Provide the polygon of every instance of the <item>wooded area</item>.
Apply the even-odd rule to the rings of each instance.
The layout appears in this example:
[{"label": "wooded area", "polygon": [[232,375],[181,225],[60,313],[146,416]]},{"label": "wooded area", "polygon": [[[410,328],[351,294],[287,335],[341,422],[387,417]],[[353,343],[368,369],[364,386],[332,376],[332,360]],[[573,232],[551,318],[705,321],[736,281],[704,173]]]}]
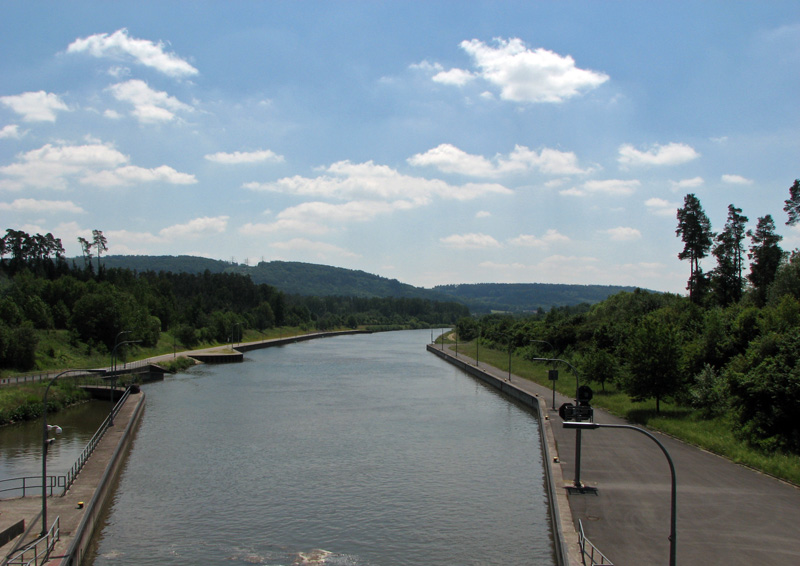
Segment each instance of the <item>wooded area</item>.
[{"label": "wooded area", "polygon": [[263,330],[284,326],[323,330],[346,328],[389,326],[413,328],[454,324],[457,319],[469,314],[468,308],[455,302],[441,302],[418,298],[312,297],[284,293],[268,285],[254,283],[249,276],[233,273],[174,273],[167,271],[137,273],[127,269],[106,269],[96,252],[106,249],[102,231],[95,230],[94,242],[83,239],[84,263],[81,267],[64,259],[61,241],[51,235],[30,235],[10,228],[0,242],[0,369],[33,370],[47,353],[38,348],[43,333],[57,331],[68,332],[72,345],[83,344],[88,351],[110,352],[119,331],[130,331],[126,340],[137,340],[142,347],[155,346],[163,332],[169,332],[177,343],[189,349],[202,344],[223,343],[239,337],[245,329]]},{"label": "wooded area", "polygon": [[[722,231],[715,235],[696,195],[686,195],[685,206],[677,212],[678,234],[686,246],[678,257],[690,261],[689,297],[637,291],[619,293],[596,305],[564,308],[523,318],[493,315],[478,319],[464,318],[458,322],[459,339],[466,341],[479,337],[486,345],[503,350],[511,349],[528,358],[543,357],[569,359],[582,377],[602,389],[611,384],[628,394],[635,402],[654,398],[658,412],[663,401],[695,409],[701,418],[729,418],[738,435],[761,450],[800,453],[800,389],[800,249],[788,254],[781,250],[773,219],[768,215],[758,219],[756,230],[744,231],[747,219],[737,207],[729,205],[727,221]],[[800,221],[800,181],[796,180],[785,203],[789,226]],[[699,261],[711,252],[718,264],[707,274],[702,272]],[[751,260],[748,272],[744,258]],[[745,236],[751,241],[745,250]]]}]

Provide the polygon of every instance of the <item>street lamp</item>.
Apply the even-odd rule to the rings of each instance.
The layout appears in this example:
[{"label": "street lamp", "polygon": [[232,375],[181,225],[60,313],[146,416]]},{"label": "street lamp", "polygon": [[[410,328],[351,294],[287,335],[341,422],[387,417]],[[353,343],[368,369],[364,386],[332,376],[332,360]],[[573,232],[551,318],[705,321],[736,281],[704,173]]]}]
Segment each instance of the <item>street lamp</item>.
[{"label": "street lamp", "polygon": [[[549,373],[548,376],[552,384],[552,409],[555,410],[555,402],[556,382],[558,378],[558,372],[555,368],[555,363],[554,361],[553,368]],[[529,341],[532,343],[542,343],[548,345],[551,349],[555,351],[555,349],[552,344],[543,340],[533,339]]]},{"label": "street lamp", "polygon": [[130,340],[117,343],[116,342],[120,335],[127,333],[131,333],[133,331],[124,331],[119,333],[115,339],[115,345],[112,351],[112,383],[110,400],[112,405],[109,422],[109,426],[113,426],[114,408],[115,403],[114,402],[115,388],[117,375],[116,356],[116,351],[119,346],[141,342],[141,340]]},{"label": "street lamp", "polygon": [[677,482],[675,469],[673,461],[669,453],[660,441],[652,434],[641,428],[630,425],[614,424],[603,424],[592,422],[568,422],[563,423],[563,428],[575,429],[579,432],[583,429],[612,428],[628,429],[637,431],[647,436],[657,444],[665,456],[669,465],[671,476],[671,508],[670,531],[669,539],[670,543],[670,551],[669,566],[675,566],[676,562],[676,526],[677,516],[676,512],[677,496]]},{"label": "street lamp", "polygon": [[47,397],[50,388],[58,378],[68,373],[83,372],[90,371],[85,369],[73,369],[63,371],[55,376],[48,384],[43,395],[43,442],[42,465],[42,527],[41,536],[45,536],[48,530],[47,525],[47,471],[46,458],[48,446],[55,440],[50,438],[48,434],[51,429],[57,434],[61,434],[61,428],[56,425],[47,425]]}]

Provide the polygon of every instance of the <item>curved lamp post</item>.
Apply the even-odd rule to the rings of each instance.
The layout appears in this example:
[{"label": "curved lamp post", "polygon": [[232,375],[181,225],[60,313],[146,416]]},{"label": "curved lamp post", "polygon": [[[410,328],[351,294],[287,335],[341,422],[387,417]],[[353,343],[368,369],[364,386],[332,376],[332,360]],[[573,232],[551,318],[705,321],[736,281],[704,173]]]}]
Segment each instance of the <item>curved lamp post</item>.
[{"label": "curved lamp post", "polygon": [[[556,388],[557,372],[554,380],[551,373],[550,379],[552,384],[552,409],[554,410],[556,409],[555,402],[555,394]],[[545,344],[549,346],[551,350],[556,351],[552,344],[543,340],[533,339],[529,341],[532,343],[541,343]],[[555,362],[553,365],[553,371],[555,371]]]},{"label": "curved lamp post", "polygon": [[[141,342],[143,340],[129,340],[116,343],[112,351],[112,383],[110,400],[112,404],[109,423],[109,426],[114,426],[113,418],[114,416],[114,402],[115,388],[117,376],[116,357],[116,351],[119,346]],[[121,334],[133,332],[131,331],[124,331],[117,335],[117,340]]]},{"label": "curved lamp post", "polygon": [[637,431],[647,436],[657,444],[665,456],[669,465],[671,476],[671,508],[670,531],[669,539],[670,543],[670,549],[669,566],[675,566],[676,562],[676,525],[677,517],[676,513],[677,501],[677,482],[675,469],[673,461],[669,453],[663,445],[654,435],[643,429],[631,425],[611,424],[603,424],[592,422],[563,422],[563,428],[575,428],[579,433],[582,429],[615,428],[628,429]]},{"label": "curved lamp post", "polygon": [[50,388],[58,378],[68,373],[85,372],[90,371],[85,369],[73,369],[63,371],[55,376],[48,384],[43,395],[43,442],[42,465],[42,527],[41,536],[45,536],[48,530],[47,525],[47,468],[46,459],[48,446],[53,441],[48,438],[48,431],[53,430],[59,435],[61,431],[60,427],[53,425],[48,426],[47,421],[47,397]]}]

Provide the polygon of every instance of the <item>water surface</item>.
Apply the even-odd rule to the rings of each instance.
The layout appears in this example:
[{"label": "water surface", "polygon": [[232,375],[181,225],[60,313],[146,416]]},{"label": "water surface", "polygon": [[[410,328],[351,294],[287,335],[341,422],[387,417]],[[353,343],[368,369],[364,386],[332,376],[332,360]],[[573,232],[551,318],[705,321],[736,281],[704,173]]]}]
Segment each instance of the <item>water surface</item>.
[{"label": "water surface", "polygon": [[90,563],[96,565],[215,564],[485,565],[554,565],[537,421],[532,414],[424,350],[430,330],[328,338],[247,353],[244,364],[200,367],[144,388],[148,401],[141,425]]}]

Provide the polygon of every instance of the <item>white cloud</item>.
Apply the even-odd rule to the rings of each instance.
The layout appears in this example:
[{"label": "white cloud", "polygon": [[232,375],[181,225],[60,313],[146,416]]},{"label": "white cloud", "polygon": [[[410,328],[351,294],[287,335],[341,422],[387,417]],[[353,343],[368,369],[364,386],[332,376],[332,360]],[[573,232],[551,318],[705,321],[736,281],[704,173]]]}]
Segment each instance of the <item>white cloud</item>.
[{"label": "white cloud", "polygon": [[742,176],[733,174],[723,174],[721,177],[722,182],[730,184],[741,185],[749,185],[753,183],[753,181]]},{"label": "white cloud", "polygon": [[599,86],[610,78],[605,74],[577,68],[572,56],[563,56],[542,48],[530,50],[520,38],[505,39],[496,38],[494,47],[476,39],[461,42],[460,47],[470,55],[476,68],[475,72],[458,69],[438,72],[433,78],[441,82],[464,85],[468,76],[478,76],[500,89],[500,97],[505,100],[536,103],[544,102],[559,103]]},{"label": "white cloud", "polygon": [[700,176],[688,179],[684,179],[676,182],[672,181],[672,186],[674,191],[690,189],[696,188],[704,184],[704,179]]},{"label": "white cloud", "polygon": [[349,258],[357,258],[362,256],[345,249],[325,242],[313,241],[301,238],[298,238],[285,242],[272,243],[272,247],[277,249],[298,252],[305,252],[310,254],[319,259],[324,259],[330,256],[344,257]]},{"label": "white cloud", "polygon": [[133,79],[128,81],[110,86],[109,89],[117,100],[132,104],[134,108],[133,113],[141,122],[149,123],[169,121],[175,119],[175,112],[189,112],[194,111],[192,107],[169,95],[165,92],[152,90],[143,80]]},{"label": "white cloud", "polygon": [[669,216],[673,217],[675,216],[680,205],[677,203],[670,202],[664,199],[658,198],[651,198],[645,201],[645,205],[652,214],[659,216]]},{"label": "white cloud", "polygon": [[129,37],[127,29],[123,28],[111,34],[104,33],[96,34],[83,38],[76,39],[67,48],[67,53],[87,53],[97,58],[131,59],[137,63],[154,69],[170,77],[181,77],[197,75],[199,71],[185,60],[172,53],[166,52],[164,43]]},{"label": "white cloud", "polygon": [[508,174],[523,174],[535,169],[546,174],[560,175],[583,174],[589,171],[579,168],[576,156],[573,152],[564,152],[544,147],[539,153],[524,146],[516,145],[513,151],[507,156],[496,155],[492,161],[480,155],[470,154],[451,144],[444,143],[423,153],[416,154],[407,160],[411,166],[433,166],[446,173],[457,173],[479,177],[496,177]]},{"label": "white cloud", "polygon": [[181,239],[194,238],[202,236],[219,234],[225,232],[229,218],[228,216],[219,216],[217,217],[202,217],[194,219],[187,223],[183,224],[177,224],[160,230],[159,235],[168,241],[177,238]]},{"label": "white cloud", "polygon": [[0,102],[12,109],[15,112],[21,115],[23,120],[30,122],[36,122],[45,121],[54,122],[56,119],[56,112],[69,110],[68,106],[62,101],[58,95],[41,91],[36,92],[28,92],[18,95],[4,96],[0,98]]},{"label": "white cloud", "polygon": [[641,239],[641,232],[637,229],[629,227],[623,227],[621,226],[616,228],[600,231],[604,233],[607,233],[612,241],[631,241]]},{"label": "white cloud", "polygon": [[168,166],[164,165],[149,169],[130,165],[114,169],[89,173],[81,179],[81,183],[103,187],[124,186],[146,182],[162,182],[179,185],[194,184],[198,182],[194,175],[179,172]]},{"label": "white cloud", "polygon": [[628,144],[620,145],[618,161],[622,166],[657,165],[675,165],[685,163],[698,158],[700,154],[690,146],[682,143],[670,143],[666,145],[656,144],[647,151],[641,151]]},{"label": "white cloud", "polygon": [[17,125],[8,125],[0,129],[0,139],[9,139],[13,138],[15,139],[20,137],[19,126]]},{"label": "white cloud", "polygon": [[91,144],[76,146],[56,146],[47,144],[42,147],[19,155],[17,162],[0,168],[0,173],[16,179],[13,183],[4,185],[8,188],[22,189],[26,186],[41,188],[65,189],[67,185],[67,178],[98,169],[113,167],[127,162],[128,158],[112,147],[101,144]]},{"label": "white cloud", "polygon": [[500,243],[496,239],[491,236],[480,233],[469,233],[467,234],[456,234],[441,238],[440,241],[447,246],[460,249],[479,249],[496,248],[500,247]]},{"label": "white cloud", "polygon": [[525,247],[548,248],[551,244],[565,243],[569,242],[570,238],[562,234],[557,229],[549,229],[543,236],[539,237],[532,235],[521,234],[518,236],[509,240],[509,244]]},{"label": "white cloud", "polygon": [[146,182],[164,182],[172,184],[192,184],[197,182],[194,175],[179,172],[165,165],[150,169],[128,165],[129,158],[111,146],[99,142],[81,145],[57,145],[47,144],[38,149],[32,150],[18,156],[17,162],[0,168],[0,174],[8,176],[13,180],[3,182],[0,187],[12,190],[20,190],[26,187],[63,190],[67,188],[70,179],[77,178],[84,184],[108,187]]},{"label": "white cloud", "polygon": [[275,163],[279,163],[284,161],[284,157],[275,153],[270,150],[260,150],[251,152],[241,152],[237,151],[232,153],[220,152],[212,154],[208,154],[204,156],[206,160],[223,164],[235,164],[252,163],[268,161]]},{"label": "white cloud", "polygon": [[585,182],[580,188],[576,187],[560,191],[560,194],[567,196],[586,196],[594,194],[603,194],[611,196],[628,196],[634,193],[641,184],[639,180],[625,180],[611,179],[609,180],[593,180]]},{"label": "white cloud", "polygon": [[70,201],[53,201],[24,198],[22,199],[17,199],[10,203],[0,203],[0,211],[6,211],[27,213],[85,213],[85,210]]},{"label": "white cloud", "polygon": [[448,71],[440,71],[432,77],[432,80],[444,84],[462,86],[476,78],[471,72],[455,68]]},{"label": "white cloud", "polygon": [[331,165],[325,170],[328,174],[313,178],[297,176],[284,178],[271,183],[246,183],[244,187],[253,190],[273,191],[303,196],[314,196],[323,198],[384,200],[395,201],[400,200],[415,206],[426,205],[435,196],[446,199],[467,200],[495,194],[511,195],[513,191],[499,184],[481,184],[471,183],[455,186],[438,179],[428,179],[404,175],[386,165],[376,165],[372,161],[356,164],[349,161],[341,161]]}]

